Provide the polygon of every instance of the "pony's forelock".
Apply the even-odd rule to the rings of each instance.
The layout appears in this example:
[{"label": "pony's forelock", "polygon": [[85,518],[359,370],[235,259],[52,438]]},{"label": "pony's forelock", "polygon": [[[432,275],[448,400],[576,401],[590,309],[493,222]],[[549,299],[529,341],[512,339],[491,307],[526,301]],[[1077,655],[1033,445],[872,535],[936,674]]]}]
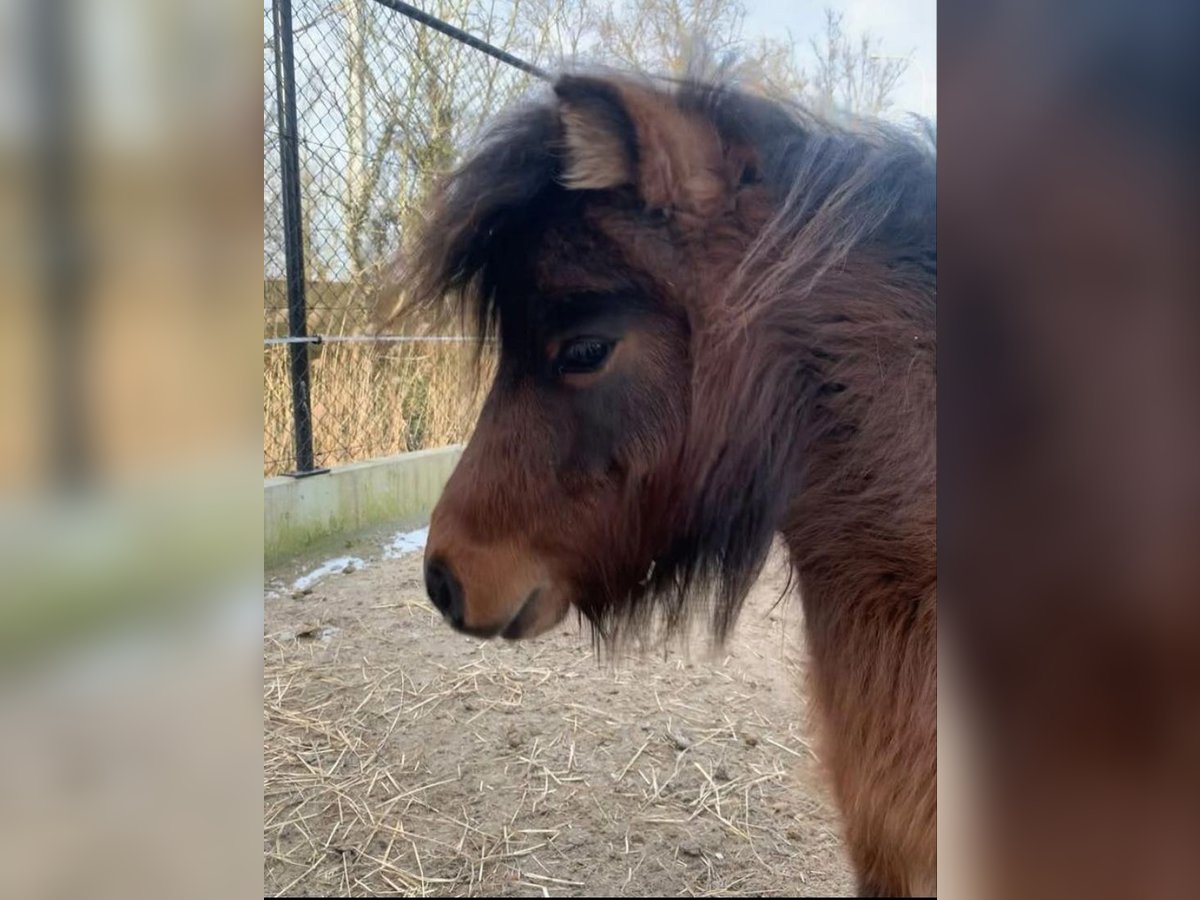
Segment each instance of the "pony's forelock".
[{"label": "pony's forelock", "polygon": [[543,99],[525,101],[490,128],[474,152],[435,187],[428,218],[387,265],[378,286],[377,319],[381,327],[390,327],[401,321],[413,321],[432,329],[454,328],[474,335],[481,344],[496,338],[502,314],[496,284],[500,267],[508,260],[505,245],[511,246],[523,231],[537,224],[531,219],[537,207],[553,193],[562,191],[558,181],[561,170],[561,128],[555,109]]}]

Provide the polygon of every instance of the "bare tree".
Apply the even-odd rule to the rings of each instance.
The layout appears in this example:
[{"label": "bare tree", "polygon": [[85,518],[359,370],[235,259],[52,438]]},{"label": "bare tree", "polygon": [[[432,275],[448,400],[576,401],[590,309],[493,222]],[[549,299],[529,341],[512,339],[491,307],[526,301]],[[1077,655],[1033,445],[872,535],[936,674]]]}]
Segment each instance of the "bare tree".
[{"label": "bare tree", "polygon": [[708,67],[731,69],[739,81],[771,93],[806,99],[825,112],[843,111],[863,115],[879,115],[889,109],[894,89],[908,67],[908,59],[882,56],[878,40],[867,33],[847,35],[842,14],[825,8],[825,32],[821,39],[810,39],[813,60],[807,66],[793,36],[763,36],[751,41],[744,36],[746,9],[743,0],[625,0],[607,7],[601,5],[593,17],[592,55],[599,59],[668,76],[684,75],[696,59],[706,60]]},{"label": "bare tree", "polygon": [[823,40],[812,39],[810,43],[815,59],[815,66],[811,80],[811,97],[823,112],[840,110],[867,115],[880,115],[890,108],[894,90],[910,63],[907,57],[882,56],[877,40],[865,33],[852,38],[845,33],[842,14],[826,7],[826,26]]},{"label": "bare tree", "polygon": [[600,14],[597,21],[598,42],[603,53],[617,63],[667,76],[684,76],[693,55],[708,54],[715,58],[742,50],[742,36],[746,7],[738,0],[624,0]]},{"label": "bare tree", "polygon": [[792,39],[762,36],[755,40],[745,38],[746,8],[742,0],[626,0],[622,3],[604,8],[596,17],[594,55],[601,59],[656,74],[676,77],[688,74],[711,75],[715,73],[735,76],[740,83],[793,97],[803,94],[807,81]]},{"label": "bare tree", "polygon": [[538,39],[538,46],[526,51],[526,58],[532,62],[553,67],[587,60],[595,45],[595,38],[604,9],[589,0],[525,0],[526,13],[532,22],[537,23],[535,33]]},{"label": "bare tree", "polygon": [[879,41],[869,34],[847,35],[842,14],[826,6],[826,27],[822,36],[809,41],[812,52],[811,71],[792,36],[764,36],[749,42],[744,35],[746,10],[743,0],[622,0],[596,16],[596,38],[602,58],[668,76],[682,76],[697,55],[719,64],[724,59],[737,62],[733,69],[740,81],[781,96],[803,97],[825,113],[844,112],[861,115],[881,115],[892,105],[893,93],[908,67],[908,59],[882,55]]}]

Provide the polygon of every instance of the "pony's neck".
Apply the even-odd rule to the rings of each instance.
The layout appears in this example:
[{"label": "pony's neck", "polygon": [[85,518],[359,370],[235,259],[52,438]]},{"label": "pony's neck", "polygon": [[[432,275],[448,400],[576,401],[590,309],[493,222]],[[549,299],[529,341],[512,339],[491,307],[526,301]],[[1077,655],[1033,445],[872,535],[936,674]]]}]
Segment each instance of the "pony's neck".
[{"label": "pony's neck", "polygon": [[861,578],[902,578],[917,586],[932,582],[935,564],[936,402],[935,323],[932,287],[917,280],[883,280],[849,269],[820,289],[794,301],[787,331],[800,366],[797,435],[799,452],[794,455],[789,501],[780,527],[801,575],[846,578],[851,571]]}]

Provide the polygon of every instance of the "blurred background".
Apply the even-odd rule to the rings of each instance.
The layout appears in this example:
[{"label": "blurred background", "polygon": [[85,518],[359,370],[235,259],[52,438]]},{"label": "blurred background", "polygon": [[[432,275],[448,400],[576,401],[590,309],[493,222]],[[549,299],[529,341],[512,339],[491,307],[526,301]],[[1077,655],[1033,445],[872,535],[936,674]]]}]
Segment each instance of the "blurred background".
[{"label": "blurred background", "polygon": [[55,0],[0,3],[0,419],[0,872],[0,895],[18,897],[255,894],[262,879],[257,837],[261,811],[261,546],[259,257],[259,17],[242,3]]},{"label": "blurred background", "polygon": [[219,0],[4,0],[0,23],[0,473],[0,893],[13,896],[256,894],[260,886],[262,477],[461,440],[478,398],[462,388],[459,341],[385,340],[369,333],[370,277],[404,237],[436,174],[452,162],[485,116],[526,91],[564,54],[678,73],[688,41],[699,31],[710,50],[739,52],[747,79],[829,110],[937,118],[941,175],[941,550],[943,589],[943,894],[1191,897],[1200,878],[1200,519],[1197,260],[1196,12],[1176,3],[941,2],[935,58],[927,3],[637,2],[592,5],[559,0],[418,3],[427,12],[508,52],[508,62],[461,43],[376,0],[295,0],[290,41],[295,87],[299,270],[308,290],[302,316],[290,319],[280,129],[278,7]]},{"label": "blurred background", "polygon": [[[970,821],[981,828],[977,884],[1000,896],[1185,897],[1200,884],[1200,804],[1196,804],[1200,735],[1200,365],[1198,152],[1195,5],[1157,2],[1029,3],[939,3],[939,484],[940,632],[948,651],[939,692],[944,724],[969,725],[970,768],[956,771],[979,805]],[[943,803],[941,865],[962,863],[953,843],[965,833]],[[957,733],[942,727],[938,774],[957,774],[945,743]]]}]

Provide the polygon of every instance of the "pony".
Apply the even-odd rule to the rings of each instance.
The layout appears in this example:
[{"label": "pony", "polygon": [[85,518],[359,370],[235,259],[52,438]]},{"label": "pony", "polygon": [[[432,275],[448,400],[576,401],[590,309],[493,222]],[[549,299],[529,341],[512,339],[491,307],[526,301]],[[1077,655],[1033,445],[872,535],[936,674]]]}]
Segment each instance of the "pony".
[{"label": "pony", "polygon": [[433,512],[424,562],[429,599],[455,629],[477,637],[531,638],[555,626],[574,608],[604,644],[704,619],[716,643],[726,638],[777,534],[781,536],[803,609],[817,736],[862,896],[909,895],[936,887],[936,570],[935,153],[929,135],[876,122],[834,123],[794,105],[720,82],[660,80],[607,71],[560,74],[545,96],[527,100],[495,124],[436,192],[420,235],[392,265],[384,296],[396,311],[443,322],[456,314],[499,350],[495,373],[474,431]]}]

